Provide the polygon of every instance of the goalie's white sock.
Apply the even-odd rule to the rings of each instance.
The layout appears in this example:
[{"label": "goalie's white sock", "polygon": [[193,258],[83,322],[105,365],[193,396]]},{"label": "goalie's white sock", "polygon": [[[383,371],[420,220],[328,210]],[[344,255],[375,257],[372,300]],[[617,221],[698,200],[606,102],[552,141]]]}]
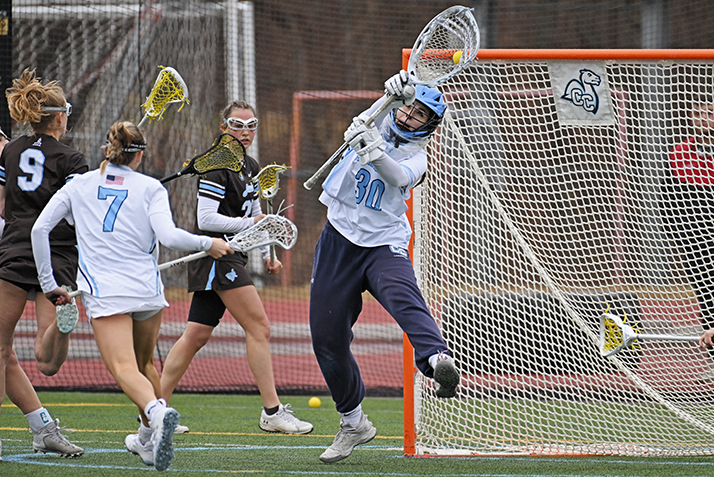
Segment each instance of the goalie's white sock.
[{"label": "goalie's white sock", "polygon": [[441,360],[448,359],[452,359],[449,355],[443,352],[440,352],[430,356],[428,361],[433,370],[435,368],[438,361]]},{"label": "goalie's white sock", "polygon": [[154,399],[148,403],[144,410],[145,415],[148,417],[150,425],[154,418],[156,413],[166,408],[166,401],[163,399]]},{"label": "goalie's white sock", "polygon": [[151,439],[152,432],[151,428],[144,425],[143,422],[140,422],[140,426],[138,431],[139,439],[141,444],[144,445]]},{"label": "goalie's white sock", "polygon": [[353,427],[357,427],[360,422],[362,418],[363,412],[360,404],[353,410],[346,413],[340,413],[344,422]]},{"label": "goalie's white sock", "polygon": [[52,418],[49,412],[46,408],[42,407],[25,415],[32,431],[37,432],[44,427],[49,423],[52,422]]}]

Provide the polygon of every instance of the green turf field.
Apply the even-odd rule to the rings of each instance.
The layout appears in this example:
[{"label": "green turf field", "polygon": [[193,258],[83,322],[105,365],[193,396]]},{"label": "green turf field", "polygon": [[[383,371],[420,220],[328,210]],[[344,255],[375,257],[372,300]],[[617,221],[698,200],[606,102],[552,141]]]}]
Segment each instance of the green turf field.
[{"label": "green turf field", "polygon": [[[362,405],[378,430],[377,438],[365,445],[357,447],[350,458],[334,464],[323,464],[317,458],[330,443],[338,429],[338,416],[329,398],[322,398],[322,407],[315,409],[308,408],[308,397],[283,396],[283,403],[290,403],[300,418],[311,421],[315,426],[313,433],[306,436],[290,436],[264,433],[258,429],[260,402],[258,396],[214,395],[177,395],[172,398],[172,404],[182,415],[182,423],[190,427],[190,434],[175,436],[176,457],[167,472],[171,475],[199,475],[210,472],[294,476],[369,475],[408,476],[463,476],[494,477],[525,476],[533,477],[558,476],[636,477],[641,476],[714,476],[714,458],[632,458],[610,457],[569,458],[537,457],[426,457],[407,458],[402,455],[402,403],[400,399],[368,398]],[[139,458],[127,452],[123,444],[125,436],[137,429],[136,408],[122,394],[40,393],[40,398],[55,418],[60,418],[62,425],[77,431],[69,434],[71,440],[86,449],[85,455],[76,459],[66,459],[50,454],[33,454],[25,417],[6,399],[0,417],[0,433],[3,461],[0,465],[0,476],[16,477],[61,476],[131,476],[157,472],[153,468],[144,466]]]}]

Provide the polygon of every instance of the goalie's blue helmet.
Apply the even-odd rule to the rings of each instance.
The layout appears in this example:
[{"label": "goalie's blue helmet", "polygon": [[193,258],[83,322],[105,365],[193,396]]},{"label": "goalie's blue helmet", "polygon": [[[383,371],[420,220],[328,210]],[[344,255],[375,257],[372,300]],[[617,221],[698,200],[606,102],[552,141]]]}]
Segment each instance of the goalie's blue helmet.
[{"label": "goalie's blue helmet", "polygon": [[423,85],[417,85],[415,101],[418,101],[428,108],[432,113],[428,121],[415,130],[411,131],[405,130],[396,120],[396,113],[397,109],[393,109],[389,115],[388,123],[391,130],[403,141],[407,141],[412,142],[421,141],[429,137],[436,129],[441,122],[447,107],[439,90],[435,88]]}]

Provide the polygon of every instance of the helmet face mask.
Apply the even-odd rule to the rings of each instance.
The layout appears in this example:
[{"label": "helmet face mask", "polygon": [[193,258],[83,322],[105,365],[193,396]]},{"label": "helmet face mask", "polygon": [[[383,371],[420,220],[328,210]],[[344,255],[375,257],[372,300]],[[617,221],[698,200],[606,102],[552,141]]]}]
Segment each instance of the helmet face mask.
[{"label": "helmet face mask", "polygon": [[446,108],[442,95],[436,88],[420,85],[416,86],[416,100],[411,106],[405,106],[392,110],[388,118],[389,127],[400,142],[416,142],[425,140],[435,131],[443,118]]}]

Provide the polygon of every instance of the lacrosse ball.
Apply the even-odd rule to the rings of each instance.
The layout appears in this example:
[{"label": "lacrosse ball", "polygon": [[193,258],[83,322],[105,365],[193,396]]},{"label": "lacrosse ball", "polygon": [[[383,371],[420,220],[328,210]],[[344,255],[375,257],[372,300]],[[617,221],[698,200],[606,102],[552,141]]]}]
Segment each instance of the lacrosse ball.
[{"label": "lacrosse ball", "polygon": [[320,398],[316,397],[311,397],[308,402],[309,407],[314,408],[318,408],[321,406],[321,402]]},{"label": "lacrosse ball", "polygon": [[462,56],[463,50],[457,50],[453,55],[453,61],[456,65],[457,64],[460,62]]}]

